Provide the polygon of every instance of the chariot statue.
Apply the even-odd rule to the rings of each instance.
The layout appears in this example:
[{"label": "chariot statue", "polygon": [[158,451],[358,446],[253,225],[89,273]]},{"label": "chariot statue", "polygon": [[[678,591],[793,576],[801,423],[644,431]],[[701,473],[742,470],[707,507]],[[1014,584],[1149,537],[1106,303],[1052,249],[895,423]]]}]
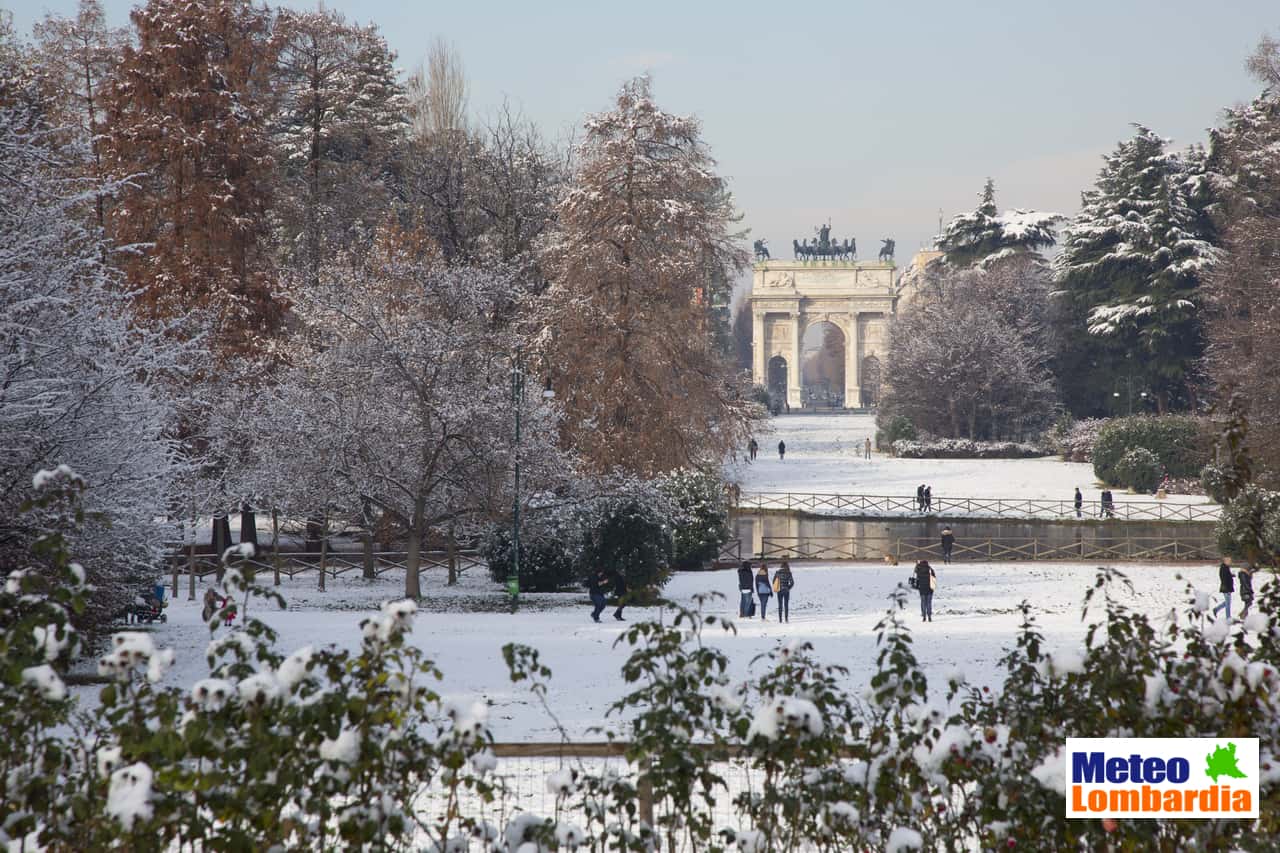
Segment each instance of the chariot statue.
[{"label": "chariot statue", "polygon": [[807,238],[802,241],[793,240],[793,256],[798,260],[853,260],[856,256],[856,238],[846,238],[843,242],[831,238],[831,229],[829,225],[815,226],[815,236],[811,241]]}]

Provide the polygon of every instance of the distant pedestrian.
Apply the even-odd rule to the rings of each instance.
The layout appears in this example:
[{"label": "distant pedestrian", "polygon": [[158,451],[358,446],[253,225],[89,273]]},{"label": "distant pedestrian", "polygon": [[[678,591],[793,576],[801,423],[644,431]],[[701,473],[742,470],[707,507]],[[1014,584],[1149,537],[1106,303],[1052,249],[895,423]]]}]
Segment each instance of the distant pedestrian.
[{"label": "distant pedestrian", "polygon": [[614,618],[619,621],[624,621],[623,612],[628,591],[625,577],[620,571],[614,575],[614,593],[616,598],[617,604],[614,614]]},{"label": "distant pedestrian", "polygon": [[588,581],[588,588],[589,596],[593,606],[591,617],[595,622],[600,623],[600,615],[607,606],[606,594],[610,586],[609,577],[603,569],[598,569]]},{"label": "distant pedestrian", "polygon": [[766,618],[767,605],[772,594],[772,590],[767,565],[762,561],[755,577],[755,590],[760,602],[760,613],[762,621]]},{"label": "distant pedestrian", "polygon": [[1240,598],[1244,605],[1240,615],[1242,619],[1247,616],[1254,598],[1254,593],[1252,583],[1253,566],[1247,563],[1238,570],[1238,590]]},{"label": "distant pedestrian", "polygon": [[750,617],[753,604],[753,575],[749,561],[743,560],[737,572],[740,597],[739,615],[741,619]]},{"label": "distant pedestrian", "polygon": [[1219,568],[1220,592],[1223,596],[1223,601],[1214,607],[1212,613],[1216,616],[1219,610],[1224,610],[1226,618],[1230,621],[1231,615],[1231,599],[1235,588],[1230,556],[1224,556]]},{"label": "distant pedestrian", "polygon": [[1082,518],[1083,496],[1078,486],[1074,491],[1074,507],[1076,516],[1079,520]]},{"label": "distant pedestrian", "polygon": [[778,450],[780,461],[784,460],[786,449],[785,441],[780,440],[778,444]]},{"label": "distant pedestrian", "polygon": [[945,525],[941,532],[941,546],[944,565],[952,563],[952,554],[955,542],[955,537],[952,529],[949,525]]},{"label": "distant pedestrian", "polygon": [[748,444],[749,461],[754,461],[757,457],[759,446],[755,438],[751,438]]},{"label": "distant pedestrian", "polygon": [[915,574],[916,588],[920,596],[920,602],[922,617],[922,621],[932,621],[932,599],[936,586],[936,573],[927,560],[920,560],[915,567]]},{"label": "distant pedestrian", "polygon": [[926,513],[932,510],[932,490],[930,485],[926,485],[924,489],[924,506]]},{"label": "distant pedestrian", "polygon": [[872,457],[872,446],[871,437],[866,437],[864,445],[864,458],[869,461]]},{"label": "distant pedestrian", "polygon": [[774,576],[772,587],[777,596],[777,609],[779,622],[789,622],[789,599],[791,590],[794,585],[794,579],[788,561],[784,558]]},{"label": "distant pedestrian", "polygon": [[223,600],[211,584],[207,589],[203,597],[202,604],[202,621],[208,623],[223,605]]},{"label": "distant pedestrian", "polygon": [[741,492],[741,488],[740,484],[735,482],[730,487],[730,498],[733,506],[736,507],[740,504]]},{"label": "distant pedestrian", "polygon": [[791,410],[790,407],[789,400],[784,400],[785,410],[786,414],[790,414]]},{"label": "distant pedestrian", "polygon": [[1101,494],[1100,501],[1101,507],[1100,512],[1100,516],[1104,518],[1114,518],[1114,498],[1110,489],[1104,489]]},{"label": "distant pedestrian", "polygon": [[924,492],[925,486],[922,484],[917,487],[916,497],[917,511],[924,512]]}]

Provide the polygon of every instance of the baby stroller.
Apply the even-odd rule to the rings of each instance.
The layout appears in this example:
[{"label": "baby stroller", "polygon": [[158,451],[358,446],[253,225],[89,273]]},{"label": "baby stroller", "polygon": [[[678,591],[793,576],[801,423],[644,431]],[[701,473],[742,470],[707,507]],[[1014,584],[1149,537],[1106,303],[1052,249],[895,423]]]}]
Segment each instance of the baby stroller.
[{"label": "baby stroller", "polygon": [[133,604],[126,609],[126,622],[141,623],[167,622],[167,617],[163,610],[168,606],[165,597],[165,588],[161,583],[137,595]]}]

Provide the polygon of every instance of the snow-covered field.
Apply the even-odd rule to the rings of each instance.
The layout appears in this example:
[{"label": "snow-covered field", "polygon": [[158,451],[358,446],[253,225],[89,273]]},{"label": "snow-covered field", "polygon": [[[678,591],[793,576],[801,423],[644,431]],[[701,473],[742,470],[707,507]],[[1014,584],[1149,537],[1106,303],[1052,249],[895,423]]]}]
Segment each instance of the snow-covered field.
[{"label": "snow-covered field", "polygon": [[[873,452],[870,462],[862,457],[864,440],[875,435],[874,415],[816,414],[775,417],[769,422],[774,431],[759,437],[760,453],[755,463],[745,462],[745,452],[739,452],[737,464],[729,466],[739,480],[743,493],[777,492],[858,494],[882,496],[913,496],[921,483],[931,485],[934,497],[1072,500],[1075,487],[1079,487],[1087,501],[1099,500],[1101,487],[1095,480],[1092,464],[1063,462],[1059,457],[1013,460],[904,460]],[[1207,503],[1205,496],[1169,495],[1169,503]],[[1116,489],[1116,501],[1153,501],[1151,495],[1131,495]],[[778,460],[777,443],[784,440],[787,448],[785,460]]]},{"label": "snow-covered field", "polygon": [[[450,695],[476,695],[491,701],[494,733],[500,742],[556,739],[551,724],[524,688],[510,684],[499,649],[513,641],[535,646],[554,673],[550,703],[575,737],[607,722],[606,710],[625,690],[619,671],[628,650],[614,644],[625,626],[618,622],[591,623],[585,593],[527,595],[518,614],[505,613],[505,596],[484,574],[468,572],[459,587],[444,590],[441,574],[427,576],[428,593],[412,637],[444,670],[443,690]],[[921,625],[914,594],[905,613],[915,632],[915,648],[938,696],[945,692],[945,678],[957,668],[975,683],[995,685],[999,679],[996,662],[1014,641],[1019,621],[1017,606],[1024,599],[1031,603],[1051,649],[1075,649],[1083,640],[1080,603],[1096,572],[1096,566],[1039,563],[1023,567],[1005,563],[938,566],[939,586],[934,602],[935,622]],[[753,657],[788,641],[811,641],[824,659],[850,668],[849,690],[861,691],[875,669],[874,626],[889,606],[891,592],[909,574],[906,565],[796,564],[791,623],[779,624],[775,619],[740,622],[736,634],[713,631],[708,638],[731,657],[733,679],[751,680]],[[353,647],[359,642],[359,622],[384,600],[399,596],[402,581],[394,576],[370,583],[354,577],[331,581],[325,594],[314,590],[315,577],[299,577],[281,589],[290,605],[285,611],[257,609],[254,614],[278,630],[284,652],[309,644],[336,643]],[[1124,568],[1135,588],[1132,606],[1162,619],[1173,609],[1182,611],[1189,600],[1180,573],[1202,590],[1216,589],[1216,566],[1141,565]],[[199,619],[199,604],[180,598],[169,606],[169,623],[155,627],[159,644],[176,649],[178,661],[167,682],[187,686],[205,674],[204,652],[210,635]],[[715,591],[727,596],[716,608],[722,615],[736,615],[736,577],[732,571],[678,574],[665,591],[670,599],[690,606],[696,593]],[[657,607],[627,609],[627,620],[660,617]]]}]

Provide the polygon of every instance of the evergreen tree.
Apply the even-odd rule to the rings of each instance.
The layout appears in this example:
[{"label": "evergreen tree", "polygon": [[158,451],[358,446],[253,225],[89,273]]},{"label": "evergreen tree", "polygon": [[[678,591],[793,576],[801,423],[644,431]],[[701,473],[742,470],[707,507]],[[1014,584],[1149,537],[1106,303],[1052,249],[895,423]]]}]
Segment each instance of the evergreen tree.
[{"label": "evergreen tree", "polygon": [[1140,125],[1133,137],[1107,156],[1094,188],[1082,193],[1082,209],[1064,231],[1062,252],[1054,262],[1073,326],[1070,342],[1069,403],[1078,415],[1096,413],[1118,377],[1154,395],[1159,409],[1194,403],[1193,370],[1203,351],[1199,285],[1214,257],[1203,197],[1203,155],[1193,150],[1185,155],[1166,152],[1167,141]]},{"label": "evergreen tree", "polygon": [[1000,213],[996,207],[994,181],[988,177],[981,196],[979,205],[974,211],[958,215],[951,220],[943,234],[936,239],[936,248],[944,253],[941,259],[943,264],[958,269],[976,266],[985,266],[1015,255],[1037,252],[1041,248],[1053,246],[1055,242],[1054,226],[1064,218],[1059,214],[1017,209]]},{"label": "evergreen tree", "polygon": [[104,156],[109,172],[128,181],[108,217],[108,227],[118,244],[130,247],[123,264],[145,314],[162,318],[200,309],[210,324],[214,346],[222,353],[259,352],[283,318],[284,306],[274,296],[274,274],[265,248],[275,173],[267,127],[273,107],[270,72],[275,58],[269,13],[243,0],[153,0],[131,12],[138,44],[125,49],[115,78],[105,95]]},{"label": "evergreen tree", "polygon": [[375,28],[348,24],[339,13],[324,9],[314,12],[281,11],[276,30],[281,49],[275,73],[275,85],[280,101],[272,131],[283,180],[278,211],[283,262],[296,261],[315,283],[320,267],[336,248],[361,246],[360,233],[370,233],[388,206],[389,195],[384,181],[391,169],[392,158],[405,127],[405,96],[394,67],[395,56]]}]

